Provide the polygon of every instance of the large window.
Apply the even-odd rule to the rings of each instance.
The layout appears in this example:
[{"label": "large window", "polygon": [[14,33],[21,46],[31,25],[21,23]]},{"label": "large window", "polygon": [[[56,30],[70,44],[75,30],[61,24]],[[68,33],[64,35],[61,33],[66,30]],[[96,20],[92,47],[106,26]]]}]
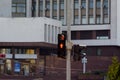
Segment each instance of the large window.
[{"label": "large window", "polygon": [[109,21],[108,18],[109,20],[108,16],[109,18],[108,13],[108,0],[104,0],[103,5],[103,23],[109,23]]},{"label": "large window", "polygon": [[89,0],[89,8],[93,8],[93,0]]},{"label": "large window", "polygon": [[86,0],[81,0],[81,6],[82,4],[81,8],[86,8]]},{"label": "large window", "polygon": [[57,19],[57,0],[53,0],[53,19]]},{"label": "large window", "polygon": [[60,9],[64,9],[64,0],[60,0]]},{"label": "large window", "polygon": [[103,30],[105,31],[101,30],[97,30],[99,31],[96,31],[96,39],[109,39],[110,38],[110,34],[109,36],[110,33],[109,30]]},{"label": "large window", "polygon": [[94,20],[93,15],[89,15],[89,24],[94,24]]},{"label": "large window", "polygon": [[36,13],[36,1],[34,0],[32,0],[32,17],[33,17],[37,16],[35,15]]},{"label": "large window", "polygon": [[50,0],[46,0],[45,4],[46,2],[45,7],[45,15],[46,17],[50,17]]},{"label": "large window", "polygon": [[80,31],[80,39],[92,39],[92,31]]},{"label": "large window", "polygon": [[79,24],[79,22],[78,15],[75,15],[74,18],[74,24]]},{"label": "large window", "polygon": [[101,7],[101,0],[96,0],[96,7],[99,8]]},{"label": "large window", "polygon": [[101,16],[100,15],[96,15],[96,24],[100,24],[101,22]]},{"label": "large window", "polygon": [[39,0],[39,16],[43,16],[43,0]]},{"label": "large window", "polygon": [[78,14],[79,5],[79,1],[78,0],[74,0],[74,24],[79,24],[78,20],[78,16],[79,12]]},{"label": "large window", "polygon": [[86,22],[86,16],[84,15],[83,14],[81,22],[82,24],[86,24],[87,20]]},{"label": "large window", "polygon": [[64,0],[60,0],[60,8],[59,6],[60,12],[60,21],[62,21],[62,24],[65,25],[64,20]]},{"label": "large window", "polygon": [[79,9],[79,1],[78,0],[74,0],[74,9]]},{"label": "large window", "polygon": [[26,15],[26,0],[12,0],[12,16],[15,17],[25,17]]}]

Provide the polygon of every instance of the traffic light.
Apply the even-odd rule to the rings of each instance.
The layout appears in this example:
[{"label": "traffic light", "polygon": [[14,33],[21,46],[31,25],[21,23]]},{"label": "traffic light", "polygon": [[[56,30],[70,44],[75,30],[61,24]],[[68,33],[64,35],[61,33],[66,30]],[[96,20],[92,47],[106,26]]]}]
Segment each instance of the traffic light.
[{"label": "traffic light", "polygon": [[80,61],[81,60],[83,51],[85,50],[86,46],[73,45],[73,49],[72,47],[73,51],[73,60],[76,61]]},{"label": "traffic light", "polygon": [[58,57],[65,58],[66,56],[66,38],[65,34],[58,34],[58,51],[57,49],[58,52],[57,53]]}]

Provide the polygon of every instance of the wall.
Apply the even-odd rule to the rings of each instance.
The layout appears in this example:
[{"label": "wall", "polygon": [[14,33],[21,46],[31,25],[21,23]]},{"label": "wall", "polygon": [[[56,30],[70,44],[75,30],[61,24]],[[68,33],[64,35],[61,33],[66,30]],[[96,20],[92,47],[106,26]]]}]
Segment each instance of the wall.
[{"label": "wall", "polygon": [[44,24],[53,25],[57,27],[61,27],[61,23],[58,21],[46,18],[0,18],[0,42],[44,42],[44,33],[45,35],[44,28]]},{"label": "wall", "polygon": [[120,0],[117,0],[117,15],[113,15],[116,16],[117,16],[117,23],[116,21],[117,25],[117,39],[119,46],[120,44]]}]

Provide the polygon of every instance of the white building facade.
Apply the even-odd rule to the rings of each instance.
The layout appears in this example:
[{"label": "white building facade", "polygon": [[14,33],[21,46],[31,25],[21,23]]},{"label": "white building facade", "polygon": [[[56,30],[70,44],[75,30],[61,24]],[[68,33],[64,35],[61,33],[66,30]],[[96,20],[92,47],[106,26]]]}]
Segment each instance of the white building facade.
[{"label": "white building facade", "polygon": [[40,17],[36,18],[0,18],[0,29],[1,27],[0,33],[1,31],[0,38],[1,36],[0,42],[44,42],[48,43],[57,44],[57,34],[61,33],[61,29],[60,28],[62,25],[60,21],[50,19],[48,18],[42,17],[38,18]]},{"label": "white building facade", "polygon": [[[61,29],[62,23],[59,21],[51,19],[44,17],[36,18],[0,18],[0,38],[1,36],[0,43],[0,73],[2,74],[6,74],[10,75],[11,74],[15,75],[17,74],[21,75],[30,76],[34,73],[38,73],[35,70],[39,68],[41,68],[40,65],[42,63],[44,63],[42,59],[40,63],[39,59],[41,59],[40,56],[42,54],[46,55],[50,55],[52,53],[56,54],[55,52],[57,48],[56,46],[57,42],[57,37],[60,32],[61,34]],[[36,64],[38,67],[38,68],[34,68],[34,72],[32,69]],[[42,68],[44,65],[45,64],[42,64]],[[39,63],[38,62],[39,60]]]}]

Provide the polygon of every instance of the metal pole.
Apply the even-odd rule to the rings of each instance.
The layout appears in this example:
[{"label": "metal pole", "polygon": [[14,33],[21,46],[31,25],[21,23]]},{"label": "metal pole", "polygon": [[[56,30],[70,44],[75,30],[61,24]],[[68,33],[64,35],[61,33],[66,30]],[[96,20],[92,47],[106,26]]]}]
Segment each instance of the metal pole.
[{"label": "metal pole", "polygon": [[66,7],[67,11],[67,46],[66,44],[67,50],[66,63],[66,80],[71,80],[71,63],[70,59],[71,53],[71,46],[72,48],[71,43],[71,0],[66,0],[67,4],[67,9]]}]

